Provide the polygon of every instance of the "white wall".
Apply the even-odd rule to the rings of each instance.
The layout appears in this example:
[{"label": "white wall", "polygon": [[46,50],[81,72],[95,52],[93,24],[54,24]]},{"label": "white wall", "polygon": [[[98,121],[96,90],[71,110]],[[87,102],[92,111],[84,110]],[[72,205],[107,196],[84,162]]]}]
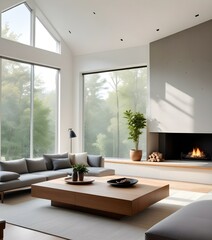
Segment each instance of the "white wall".
[{"label": "white wall", "polygon": [[[58,54],[36,48],[15,42],[0,38],[0,57],[7,57],[11,58],[15,60],[19,60],[31,63],[40,64],[61,69],[60,91],[59,94],[59,108],[60,110],[58,114],[60,123],[59,128],[59,152],[69,151],[69,144],[68,129],[72,124],[71,114],[72,110],[72,92],[71,94],[73,76],[72,71],[72,56],[71,52],[67,46],[61,40],[61,54]],[[0,1],[0,10],[4,9],[21,1],[19,0],[9,0],[4,2]]]},{"label": "white wall", "polygon": [[74,88],[73,97],[74,107],[73,111],[74,115],[74,123],[72,127],[77,135],[77,138],[73,140],[73,151],[78,152],[82,151],[83,144],[82,141],[83,128],[82,109],[82,73],[87,73],[89,72],[100,71],[118,69],[122,68],[140,66],[144,65],[148,65],[149,59],[149,47],[147,46],[143,46],[112,51],[91,54],[78,56],[74,58]]},{"label": "white wall", "polygon": [[0,3],[0,8],[1,12],[3,10],[5,10],[14,6],[20,3],[22,1],[18,0],[7,0],[3,1],[1,0]]}]

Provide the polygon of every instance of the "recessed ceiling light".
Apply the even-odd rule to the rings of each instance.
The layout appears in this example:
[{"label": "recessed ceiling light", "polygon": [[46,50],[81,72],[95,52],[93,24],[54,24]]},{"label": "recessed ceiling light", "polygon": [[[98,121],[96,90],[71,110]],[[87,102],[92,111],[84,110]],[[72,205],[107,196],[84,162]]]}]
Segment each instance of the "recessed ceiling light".
[{"label": "recessed ceiling light", "polygon": [[195,17],[199,17],[199,14],[196,14]]},{"label": "recessed ceiling light", "polygon": [[160,31],[159,27],[158,29],[157,27],[156,31]]}]

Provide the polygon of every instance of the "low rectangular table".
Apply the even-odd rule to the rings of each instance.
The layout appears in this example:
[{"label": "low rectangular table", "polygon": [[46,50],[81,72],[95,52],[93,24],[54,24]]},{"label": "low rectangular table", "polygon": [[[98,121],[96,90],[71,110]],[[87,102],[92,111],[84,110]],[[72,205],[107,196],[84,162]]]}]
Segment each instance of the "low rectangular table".
[{"label": "low rectangular table", "polygon": [[[101,214],[106,215],[110,217],[114,217],[119,218],[123,216],[131,216],[143,210],[153,204],[169,196],[169,185],[167,184],[148,185],[141,181],[131,187],[127,188],[120,188],[109,185],[106,181],[112,178],[118,178],[118,176],[108,177],[102,177],[90,178],[95,180],[93,183],[86,185],[73,185],[65,182],[64,178],[57,179],[39,183],[32,185],[32,196],[35,197],[51,200],[51,205],[54,206],[66,207],[96,214]],[[89,179],[88,177],[85,179]]]}]

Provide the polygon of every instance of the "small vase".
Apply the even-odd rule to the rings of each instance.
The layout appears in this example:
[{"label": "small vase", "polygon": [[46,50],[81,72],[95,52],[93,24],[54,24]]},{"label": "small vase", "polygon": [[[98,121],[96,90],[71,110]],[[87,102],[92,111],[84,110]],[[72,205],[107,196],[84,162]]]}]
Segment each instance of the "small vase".
[{"label": "small vase", "polygon": [[79,181],[83,181],[84,179],[84,173],[80,173],[79,171]]},{"label": "small vase", "polygon": [[78,172],[74,170],[73,169],[72,180],[73,181],[77,181],[78,179]]}]

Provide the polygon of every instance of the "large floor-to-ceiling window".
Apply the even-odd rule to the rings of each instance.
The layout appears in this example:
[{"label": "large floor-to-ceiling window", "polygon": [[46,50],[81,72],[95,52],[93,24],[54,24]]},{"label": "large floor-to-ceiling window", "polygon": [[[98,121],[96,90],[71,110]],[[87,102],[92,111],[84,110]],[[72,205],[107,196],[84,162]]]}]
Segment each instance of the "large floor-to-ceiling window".
[{"label": "large floor-to-ceiling window", "polygon": [[[37,62],[33,64],[33,60],[29,63],[16,58],[15,53],[13,58],[5,56],[0,56],[0,116],[0,154],[1,158],[6,160],[27,157],[39,157],[46,153],[52,153],[57,151],[58,145],[58,93],[59,69],[54,68],[47,66],[40,66]],[[43,23],[35,11],[25,1],[15,6],[1,11],[1,37],[8,41],[14,41],[18,43],[42,49],[47,51],[43,51],[44,58],[49,51],[56,53],[60,53],[60,43],[55,36],[55,33],[47,28],[48,22]]]},{"label": "large floor-to-ceiling window", "polygon": [[0,119],[1,127],[1,155],[6,159],[15,159],[25,157],[39,157],[46,152],[55,152],[57,149],[57,86],[59,74],[58,70],[53,68],[37,66],[32,64],[24,63],[7,59],[1,59],[1,70],[2,74],[1,79],[1,115]]},{"label": "large floor-to-ceiling window", "polygon": [[[84,75],[84,150],[90,153],[101,154],[104,156],[114,158],[129,158],[129,149],[133,148],[133,144],[132,141],[128,140],[128,131],[126,121],[123,116],[123,112],[126,110],[138,111],[146,115],[147,89],[147,67],[138,67],[134,68],[85,74]],[[146,158],[146,130],[145,128],[140,138],[140,147],[143,151],[143,158]]]}]

